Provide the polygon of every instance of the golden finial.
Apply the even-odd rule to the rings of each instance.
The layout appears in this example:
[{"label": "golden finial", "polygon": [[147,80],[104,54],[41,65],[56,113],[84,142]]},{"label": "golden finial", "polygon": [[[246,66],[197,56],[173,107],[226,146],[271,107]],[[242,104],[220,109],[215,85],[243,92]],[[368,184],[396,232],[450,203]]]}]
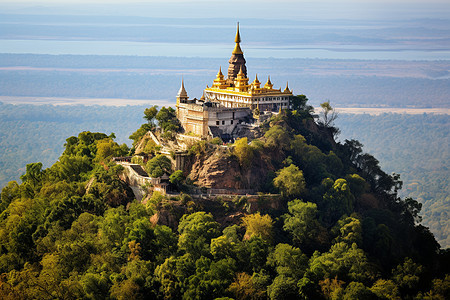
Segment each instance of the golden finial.
[{"label": "golden finial", "polygon": [[242,67],[242,65],[240,66],[240,70],[238,74],[238,75],[242,75],[243,76],[244,75]]},{"label": "golden finial", "polygon": [[235,39],[235,43],[239,43],[241,42],[239,30],[239,22],[237,22],[237,31]]},{"label": "golden finial", "polygon": [[221,66],[220,65],[219,71],[217,75],[217,77],[222,76],[223,76],[223,74],[221,70]]},{"label": "golden finial", "polygon": [[257,73],[255,77],[255,78],[252,84],[256,86],[259,86],[260,84],[259,79],[258,81]]},{"label": "golden finial", "polygon": [[232,53],[233,54],[243,54],[243,53],[240,47],[240,44],[239,44],[241,41],[239,29],[239,21],[237,24],[237,31],[235,39],[235,43],[236,43],[235,47]]},{"label": "golden finial", "polygon": [[284,91],[284,93],[289,93],[290,91],[288,86],[288,82],[287,81],[286,87]]},{"label": "golden finial", "polygon": [[268,76],[268,79],[264,86],[264,88],[268,89],[272,89],[273,85],[270,80],[270,76]]}]

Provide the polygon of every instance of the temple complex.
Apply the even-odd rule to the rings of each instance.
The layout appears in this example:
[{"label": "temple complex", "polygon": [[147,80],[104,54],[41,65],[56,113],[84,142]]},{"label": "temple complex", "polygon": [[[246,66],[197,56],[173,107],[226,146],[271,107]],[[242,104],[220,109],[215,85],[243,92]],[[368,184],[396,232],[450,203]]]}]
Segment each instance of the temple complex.
[{"label": "temple complex", "polygon": [[269,76],[264,86],[258,79],[258,75],[250,84],[247,75],[246,61],[240,45],[241,40],[238,23],[235,44],[229,63],[227,78],[223,75],[221,68],[213,82],[212,86],[205,89],[201,98],[190,100],[185,89],[183,80],[177,96],[177,105],[176,103],[177,116],[186,132],[190,132],[201,137],[213,137],[218,136],[222,138],[232,138],[238,124],[245,122],[251,122],[253,115],[257,116],[269,111],[278,111],[282,109],[290,109],[290,101],[293,94],[287,84],[284,90],[278,89],[274,89]]}]

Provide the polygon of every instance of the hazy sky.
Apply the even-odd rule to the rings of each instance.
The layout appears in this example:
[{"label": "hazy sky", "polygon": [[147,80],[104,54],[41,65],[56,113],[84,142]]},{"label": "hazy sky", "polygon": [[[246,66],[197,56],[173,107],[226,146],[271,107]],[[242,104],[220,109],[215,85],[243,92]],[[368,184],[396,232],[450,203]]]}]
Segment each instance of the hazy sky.
[{"label": "hazy sky", "polygon": [[435,17],[446,18],[450,15],[450,0],[279,0],[275,1],[261,0],[228,0],[224,1],[208,0],[131,0],[127,1],[121,0],[19,0],[15,1],[7,0],[0,0],[2,11],[8,13],[46,13],[101,14],[173,17],[234,17],[239,18],[244,17],[273,18],[306,18],[310,19],[321,18],[346,19],[346,18],[359,19],[372,18],[376,19],[391,18],[431,18]]},{"label": "hazy sky", "polygon": [[[407,4],[416,3],[423,3],[427,4],[440,3],[446,4],[449,0],[278,0],[277,3],[283,2],[288,3],[315,3],[319,2],[328,3],[379,3],[403,3]],[[20,0],[16,1],[6,0],[0,0],[0,3],[33,3],[37,4],[42,3],[56,3],[58,4],[67,3],[122,3],[123,5],[124,1],[122,0]],[[191,3],[198,2],[215,2],[211,0],[142,0],[131,0],[126,3],[150,3],[173,2],[187,2]],[[228,0],[227,2],[249,2],[258,3],[273,2],[275,1],[263,0]]]}]

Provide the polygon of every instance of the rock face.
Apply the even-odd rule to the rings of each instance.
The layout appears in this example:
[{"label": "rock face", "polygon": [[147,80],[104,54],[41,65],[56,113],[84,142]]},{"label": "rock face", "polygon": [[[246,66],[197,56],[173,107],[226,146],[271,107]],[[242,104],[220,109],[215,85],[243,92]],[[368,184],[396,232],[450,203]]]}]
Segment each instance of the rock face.
[{"label": "rock face", "polygon": [[236,138],[240,138],[247,137],[249,141],[253,140],[254,139],[262,137],[264,135],[261,129],[258,127],[251,126],[243,124],[238,124],[233,132],[233,137]]},{"label": "rock face", "polygon": [[239,162],[227,152],[229,150],[219,147],[216,149],[195,157],[190,171],[190,177],[197,185],[209,188],[232,189],[241,189],[245,188],[242,181],[239,180],[240,170]]},{"label": "rock face", "polygon": [[197,185],[209,188],[218,189],[232,189],[236,190],[243,189],[258,189],[265,180],[268,172],[274,169],[273,166],[269,165],[259,157],[254,157],[250,168],[246,169],[241,167],[236,157],[230,154],[230,150],[224,147],[217,147],[193,158],[192,164],[187,164],[186,172],[189,176]]}]

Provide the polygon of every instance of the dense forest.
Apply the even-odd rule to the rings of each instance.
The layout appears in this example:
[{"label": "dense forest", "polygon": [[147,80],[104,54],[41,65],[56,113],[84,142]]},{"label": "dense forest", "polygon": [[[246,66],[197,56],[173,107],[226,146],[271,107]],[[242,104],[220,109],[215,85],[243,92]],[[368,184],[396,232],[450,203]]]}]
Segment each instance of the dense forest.
[{"label": "dense forest", "polygon": [[[379,160],[382,167],[389,174],[393,172],[400,174],[404,185],[399,192],[401,196],[414,198],[423,204],[422,210],[423,224],[429,227],[443,248],[450,246],[448,239],[450,230],[449,218],[448,161],[448,126],[450,120],[448,115],[430,115],[384,114],[379,116],[346,114],[340,114],[335,123],[341,130],[338,140],[357,139],[364,145],[364,150],[374,155]],[[0,104],[0,146],[3,150],[0,154],[0,187],[4,187],[10,180],[17,180],[26,172],[25,165],[32,162],[40,161],[46,169],[56,162],[63,149],[63,145],[67,136],[76,135],[82,131],[115,132],[117,142],[131,145],[131,140],[127,137],[140,125],[145,106],[80,106],[20,105]]]},{"label": "dense forest", "polygon": [[[118,178],[124,168],[111,162],[111,157],[129,154],[129,147],[114,142],[114,135],[86,132],[67,138],[63,152],[57,162],[47,169],[40,162],[28,164],[20,183],[11,182],[1,191],[0,216],[0,293],[3,299],[141,299],[436,299],[447,299],[450,293],[449,252],[442,250],[426,227],[417,224],[421,205],[411,198],[400,199],[397,193],[401,185],[397,175],[389,175],[382,171],[376,159],[363,151],[359,142],[350,139],[336,144],[332,137],[337,129],[324,122],[314,123],[310,106],[302,105],[298,110],[282,112],[261,126],[262,136],[249,142],[244,138],[226,146],[204,141],[193,144],[189,150],[192,159],[201,160],[217,151],[238,171],[267,178],[252,186],[260,191],[257,205],[253,206],[245,196],[228,199],[220,197],[200,198],[188,192],[194,181],[170,170],[171,180],[182,193],[165,196],[149,189],[145,203],[133,202],[133,192]],[[131,135],[137,141],[143,128],[153,128],[151,121]],[[157,217],[163,213],[170,216],[167,224]],[[149,164],[162,157],[155,153]],[[233,222],[224,222],[223,215],[232,218]],[[163,128],[177,129],[169,124]]]}]

